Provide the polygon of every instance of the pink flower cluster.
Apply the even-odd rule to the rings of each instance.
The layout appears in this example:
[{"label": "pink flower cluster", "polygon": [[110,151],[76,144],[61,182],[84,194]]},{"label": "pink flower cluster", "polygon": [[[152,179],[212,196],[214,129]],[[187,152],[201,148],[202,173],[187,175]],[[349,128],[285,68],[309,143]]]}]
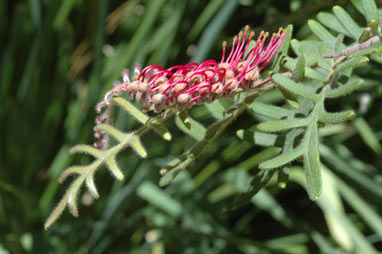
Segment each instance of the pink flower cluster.
[{"label": "pink flower cluster", "polygon": [[143,106],[145,110],[152,110],[159,112],[170,107],[175,107],[180,110],[195,103],[199,103],[210,102],[221,97],[230,97],[238,93],[255,87],[260,71],[269,63],[284,39],[286,32],[284,29],[280,28],[278,32],[273,34],[265,48],[264,44],[269,36],[268,32],[261,32],[256,41],[251,40],[256,36],[254,32],[248,32],[250,26],[246,26],[244,30],[234,37],[230,53],[226,56],[226,47],[227,43],[223,41],[223,48],[222,57],[220,63],[214,60],[207,60],[201,63],[191,63],[184,65],[178,65],[165,69],[158,65],[151,65],[140,71],[136,68],[135,72],[137,77],[136,81],[130,82],[127,71],[122,72],[123,79],[123,83],[116,86],[108,96],[116,95],[126,92],[135,97]]}]

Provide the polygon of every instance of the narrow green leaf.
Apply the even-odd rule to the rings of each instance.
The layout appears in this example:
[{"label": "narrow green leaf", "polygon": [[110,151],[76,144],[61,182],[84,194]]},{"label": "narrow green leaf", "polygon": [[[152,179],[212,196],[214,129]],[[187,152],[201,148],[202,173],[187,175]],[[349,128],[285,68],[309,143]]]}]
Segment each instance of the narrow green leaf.
[{"label": "narrow green leaf", "polygon": [[298,59],[292,74],[292,80],[297,81],[298,81],[304,76],[305,68],[305,59],[304,54],[301,54]]},{"label": "narrow green leaf", "polygon": [[128,143],[133,149],[140,157],[145,158],[147,157],[147,153],[145,149],[140,140],[139,136],[135,135],[133,135],[130,139]]},{"label": "narrow green leaf", "polygon": [[221,120],[224,118],[224,114],[225,110],[224,106],[221,104],[219,100],[216,100],[211,103],[205,103],[204,105],[207,109],[216,119]]},{"label": "narrow green leaf", "polygon": [[321,109],[318,115],[318,118],[320,122],[330,124],[336,124],[348,121],[349,120],[354,116],[354,112],[351,110],[341,112],[331,113],[327,112]]},{"label": "narrow green leaf", "polygon": [[185,111],[178,113],[176,117],[175,122],[179,129],[183,130],[182,131],[196,140],[199,141],[203,140],[205,136],[206,130],[203,126],[190,117],[188,115],[186,111]]},{"label": "narrow green leaf", "polygon": [[100,157],[104,156],[104,152],[93,147],[88,145],[76,145],[70,149],[70,153],[72,154],[77,153],[86,153],[91,155],[97,158],[102,158]]},{"label": "narrow green leaf", "polygon": [[261,146],[269,147],[270,146],[274,146],[277,139],[277,135],[266,133],[253,131],[247,130],[242,130],[242,129],[237,131],[237,135],[240,139],[245,140],[253,144],[255,144]]},{"label": "narrow green leaf", "polygon": [[307,183],[306,186],[310,199],[315,200],[320,196],[322,189],[322,185],[320,165],[317,129],[318,127],[316,122],[314,122],[305,135],[304,139],[306,139],[305,143],[307,144],[307,148],[304,152],[304,169]]},{"label": "narrow green leaf", "polygon": [[[175,167],[170,167],[168,171],[162,176],[159,182],[159,186],[162,187],[166,186],[172,182],[178,174],[188,166],[193,160],[193,158],[191,157],[187,157],[183,160],[180,160],[178,159],[173,162],[177,162]],[[167,170],[166,167],[163,169]]]},{"label": "narrow green leaf", "polygon": [[145,114],[143,113],[129,102],[126,100],[120,97],[114,97],[113,100],[135,118],[140,122],[143,124],[146,124],[149,119],[149,117]]},{"label": "narrow green leaf", "polygon": [[335,37],[325,28],[320,24],[314,20],[309,20],[308,23],[308,25],[312,31],[317,37],[323,41],[327,42],[330,44],[331,44],[335,43]]},{"label": "narrow green leaf", "polygon": [[209,1],[207,5],[203,8],[203,10],[198,16],[193,25],[188,33],[187,38],[189,41],[193,40],[199,35],[202,30],[208,23],[212,18],[213,16],[221,6],[224,2],[224,0],[212,0],[214,1]]},{"label": "narrow green leaf", "polygon": [[113,137],[120,142],[122,142],[131,134],[127,134],[122,132],[110,125],[106,124],[99,124],[101,125],[97,125],[94,129],[97,131],[103,131],[107,133]]},{"label": "narrow green leaf", "polygon": [[105,160],[105,163],[108,168],[115,178],[121,181],[124,179],[124,176],[118,165],[114,156],[111,156]]},{"label": "narrow green leaf", "polygon": [[334,47],[334,53],[338,53],[344,46],[343,42],[344,38],[344,35],[342,34],[338,34]]},{"label": "narrow green leaf", "polygon": [[298,83],[297,83],[286,77],[281,74],[276,74],[272,76],[273,80],[286,89],[287,89],[296,94],[306,98],[314,102],[316,102],[319,100],[319,96],[309,91],[308,88]]},{"label": "narrow green leaf", "polygon": [[343,26],[337,18],[332,14],[325,12],[321,12],[317,15],[317,19],[323,24],[330,29],[343,34],[347,36],[352,37],[352,34],[346,29]]},{"label": "narrow green leaf", "polygon": [[169,141],[173,138],[172,137],[170,133],[164,124],[160,121],[156,119],[152,119],[154,120],[150,121],[150,127],[154,129],[157,133],[161,135],[162,138],[168,141]]},{"label": "narrow green leaf", "polygon": [[182,207],[180,203],[172,198],[168,193],[161,189],[151,182],[147,181],[145,181],[138,186],[137,191],[137,195],[151,204],[166,212],[171,215],[175,217],[178,217],[182,212]]},{"label": "narrow green leaf", "polygon": [[329,98],[338,98],[338,97],[347,95],[351,93],[362,85],[364,81],[360,79],[356,79],[358,80],[353,80],[348,82],[344,85],[342,85],[335,89],[328,90],[326,93],[326,97]]},{"label": "narrow green leaf", "polygon": [[89,191],[93,198],[97,199],[99,198],[99,194],[95,185],[94,180],[94,171],[92,172],[86,177],[86,181],[85,182],[87,186]]},{"label": "narrow green leaf", "polygon": [[353,39],[358,40],[359,37],[362,32],[362,28],[358,26],[358,25],[345,10],[341,7],[337,5],[333,7],[333,11],[336,16],[341,23],[348,32],[352,35]]},{"label": "narrow green leaf", "polygon": [[258,130],[266,132],[276,132],[294,128],[303,127],[308,125],[309,124],[309,120],[305,118],[297,118],[295,119],[291,119],[276,121],[272,121],[260,123],[257,127]]},{"label": "narrow green leaf", "polygon": [[84,176],[81,176],[74,180],[73,184],[69,187],[68,192],[69,190],[67,202],[68,202],[68,207],[70,211],[74,217],[78,217],[79,213],[78,214],[77,198],[78,192],[84,180]]},{"label": "narrow green leaf", "polygon": [[382,146],[378,138],[375,133],[369,125],[362,117],[358,117],[354,122],[354,126],[355,126],[362,139],[366,145],[374,151],[377,155],[381,155],[382,153]]},{"label": "narrow green leaf", "polygon": [[278,147],[269,147],[252,156],[235,166],[237,168],[243,169],[248,171],[256,169],[256,168],[260,163],[265,161],[279,154],[282,150],[282,148]]},{"label": "narrow green leaf", "polygon": [[364,12],[365,12],[366,20],[367,21],[371,20],[372,19],[380,19],[380,17],[378,13],[378,9],[374,0],[362,0],[362,4]]},{"label": "narrow green leaf", "polygon": [[249,202],[268,182],[273,175],[275,171],[276,170],[261,170],[257,172],[257,173],[252,179],[250,185],[250,189],[245,193],[241,195],[231,204],[225,207],[224,210],[228,211],[231,210],[235,210],[241,207]]},{"label": "narrow green leaf", "polygon": [[194,184],[194,188],[197,189],[215,173],[220,168],[220,164],[218,160],[213,160],[195,176],[193,180]]},{"label": "narrow green leaf", "polygon": [[286,188],[287,182],[288,184],[289,178],[290,168],[288,167],[283,167],[283,168],[278,170],[277,173],[277,182],[279,187],[282,188]]},{"label": "narrow green leaf", "polygon": [[297,96],[288,90],[284,88],[281,86],[277,86],[278,89],[282,94],[286,100],[289,105],[293,108],[295,109],[299,109],[300,107],[299,102]]},{"label": "narrow green leaf", "polygon": [[339,190],[344,198],[347,202],[363,219],[374,231],[376,233],[382,238],[382,219],[378,213],[373,209],[372,205],[365,201],[365,199],[358,194],[353,188],[353,186],[349,186],[343,181],[338,177],[332,174],[335,179],[335,181],[338,186]]},{"label": "narrow green leaf", "polygon": [[272,169],[280,167],[296,159],[303,154],[304,150],[308,148],[304,147],[301,143],[298,147],[290,151],[286,152],[283,153],[278,156],[264,162],[259,165],[260,170],[261,169]]},{"label": "narrow green leaf", "polygon": [[60,201],[57,205],[52,211],[48,217],[44,224],[44,229],[47,230],[61,215],[63,211],[66,207],[67,205],[67,201],[68,193],[65,194],[65,195]]},{"label": "narrow green leaf", "polygon": [[309,78],[313,79],[323,82],[327,81],[326,80],[326,78],[321,74],[315,70],[311,68],[307,67],[305,69],[305,76]]},{"label": "narrow green leaf", "polygon": [[277,73],[280,71],[282,59],[287,55],[289,48],[293,31],[293,25],[289,24],[286,28],[287,33],[275,56],[276,56],[273,61],[274,65],[273,63],[272,68],[273,72]]},{"label": "narrow green leaf", "polygon": [[350,59],[345,61],[338,66],[338,68],[332,73],[335,74],[341,72],[349,68],[352,68],[357,67],[363,63],[367,62],[370,60],[366,57],[364,56],[360,56],[362,57],[352,58]]},{"label": "narrow green leaf", "polygon": [[287,109],[271,105],[255,101],[256,102],[251,103],[249,107],[252,111],[258,114],[271,118],[276,119],[280,119],[289,117],[293,117],[295,113],[294,111]]}]

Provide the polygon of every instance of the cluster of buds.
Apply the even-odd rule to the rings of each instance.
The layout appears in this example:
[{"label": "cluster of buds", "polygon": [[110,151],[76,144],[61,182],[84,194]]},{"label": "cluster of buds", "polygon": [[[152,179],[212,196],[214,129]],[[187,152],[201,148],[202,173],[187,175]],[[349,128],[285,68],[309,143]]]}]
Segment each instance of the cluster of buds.
[{"label": "cluster of buds", "polygon": [[[110,104],[112,96],[118,96],[124,93],[128,93],[132,99],[134,96],[138,102],[142,104],[144,111],[151,110],[159,112],[169,108],[175,108],[178,110],[182,110],[195,104],[208,103],[222,97],[230,97],[241,92],[256,88],[263,83],[259,81],[259,73],[271,60],[280,46],[286,34],[286,30],[280,28],[278,33],[274,33],[265,48],[266,41],[270,33],[262,31],[254,42],[255,32],[249,32],[249,26],[246,26],[244,30],[234,37],[230,53],[226,57],[226,50],[227,42],[223,41],[222,57],[220,63],[214,60],[207,60],[201,63],[191,63],[184,65],[178,65],[165,69],[158,65],[151,65],[140,71],[140,67],[136,65],[134,80],[130,81],[127,70],[122,71],[123,83],[118,82],[114,84],[114,88],[106,94],[104,100],[97,105],[97,111],[101,112],[102,107]],[[97,119],[102,122],[106,119],[101,114]]]}]

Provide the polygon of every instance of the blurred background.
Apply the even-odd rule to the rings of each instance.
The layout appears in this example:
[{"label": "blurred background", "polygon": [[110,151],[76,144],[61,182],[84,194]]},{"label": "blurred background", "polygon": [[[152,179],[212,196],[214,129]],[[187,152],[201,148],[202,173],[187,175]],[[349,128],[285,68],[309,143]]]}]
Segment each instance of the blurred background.
[{"label": "blurred background", "polygon": [[[150,156],[144,160],[128,149],[119,154],[118,161],[125,175],[125,181],[117,182],[104,167],[96,173],[96,181],[101,197],[96,201],[85,191],[79,196],[80,217],[74,219],[67,210],[47,232],[43,228],[45,219],[64,193],[69,181],[60,186],[57,180],[61,172],[70,165],[90,162],[86,156],[69,156],[70,146],[81,143],[89,144],[93,142],[94,106],[120,77],[122,68],[132,69],[137,62],[143,66],[154,64],[168,66],[209,59],[221,59],[221,41],[230,41],[247,23],[257,32],[263,29],[273,33],[281,26],[294,25],[293,37],[299,40],[315,39],[305,22],[310,19],[316,19],[318,12],[329,11],[338,3],[362,26],[366,26],[364,19],[353,4],[361,1],[304,0],[208,0],[128,0],[76,0],[27,0],[23,1],[0,1],[0,249],[0,253],[254,253],[371,253],[382,248],[382,174],[381,62],[372,61],[356,70],[355,74],[365,80],[365,88],[337,101],[329,101],[327,106],[335,111],[352,108],[358,115],[352,122],[324,129],[320,132],[322,144],[320,148],[323,162],[325,198],[315,203],[309,199],[300,181],[291,179],[285,188],[280,188],[275,179],[246,205],[234,211],[223,211],[241,192],[246,191],[250,177],[255,171],[262,149],[238,138],[236,130],[254,125],[260,118],[249,113],[242,115],[229,130],[210,146],[208,152],[180,174],[171,185],[164,189],[158,188],[159,169],[173,158],[181,154],[193,141],[176,128],[172,120],[165,122],[174,136],[171,142],[164,141],[153,132],[142,138]],[[126,131],[135,129],[140,125],[125,113],[118,113],[114,125]],[[203,105],[191,109],[191,115],[203,124],[211,123],[211,117]],[[276,91],[271,91],[259,98],[262,102],[279,105],[283,104],[283,97]],[[301,172],[301,167],[297,164],[290,171]]]}]

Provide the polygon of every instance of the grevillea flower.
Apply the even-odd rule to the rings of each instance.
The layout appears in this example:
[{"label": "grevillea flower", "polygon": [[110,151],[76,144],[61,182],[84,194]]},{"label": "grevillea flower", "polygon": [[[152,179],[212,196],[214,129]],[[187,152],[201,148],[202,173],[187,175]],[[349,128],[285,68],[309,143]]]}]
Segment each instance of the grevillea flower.
[{"label": "grevillea flower", "polygon": [[[258,82],[260,71],[269,63],[284,39],[286,32],[283,28],[279,29],[278,33],[274,33],[265,47],[267,37],[269,37],[269,33],[262,31],[254,42],[255,32],[249,32],[249,25],[245,27],[246,28],[233,38],[232,46],[228,55],[227,53],[227,43],[223,41],[222,56],[219,63],[215,60],[207,60],[201,63],[191,63],[184,65],[178,65],[165,69],[158,65],[152,65],[148,66],[141,71],[138,64],[135,69],[135,77],[132,83],[129,79],[127,70],[122,70],[123,83],[117,82],[112,90],[105,95],[105,100],[97,105],[97,111],[100,112],[103,106],[108,105],[112,96],[117,96],[123,93],[127,92],[131,98],[135,97],[145,110],[152,110],[159,112],[168,108],[174,108],[181,110],[196,104],[212,102],[216,99],[223,97],[231,97],[236,94],[247,90],[256,88],[262,82]],[[95,120],[99,123],[104,122],[107,117],[103,113]]]}]

